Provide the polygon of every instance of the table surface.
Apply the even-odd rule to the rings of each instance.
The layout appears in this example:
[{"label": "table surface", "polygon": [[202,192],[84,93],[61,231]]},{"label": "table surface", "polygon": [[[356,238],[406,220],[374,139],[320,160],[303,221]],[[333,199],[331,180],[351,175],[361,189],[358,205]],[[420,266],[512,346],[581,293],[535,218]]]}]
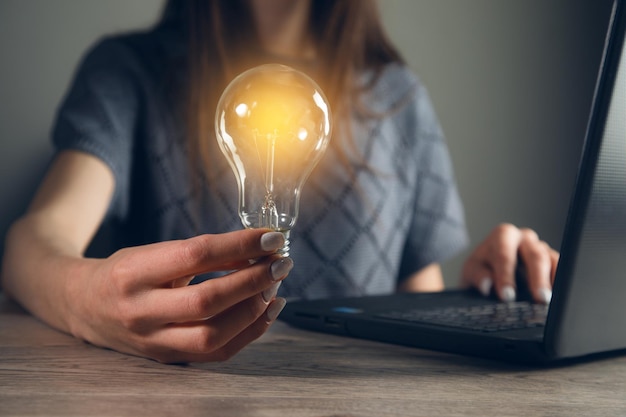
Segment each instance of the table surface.
[{"label": "table surface", "polygon": [[487,360],[303,331],[277,322],[268,333],[226,363],[167,365],[95,347],[56,331],[38,321],[0,294],[0,416],[252,416],[326,417],[393,416],[626,416],[626,355],[553,368],[532,368]]}]

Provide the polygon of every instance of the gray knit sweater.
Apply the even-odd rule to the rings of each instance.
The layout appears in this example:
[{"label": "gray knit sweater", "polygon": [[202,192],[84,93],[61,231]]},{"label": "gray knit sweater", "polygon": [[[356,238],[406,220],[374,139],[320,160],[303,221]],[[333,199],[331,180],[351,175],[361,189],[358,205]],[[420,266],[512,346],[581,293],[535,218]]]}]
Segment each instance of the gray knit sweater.
[{"label": "gray knit sweater", "polygon": [[[408,68],[396,64],[388,66],[375,86],[362,98],[368,107],[386,116],[368,119],[354,115],[353,138],[357,149],[346,144],[345,149],[353,154],[354,184],[334,147],[330,147],[304,187],[299,219],[291,235],[291,254],[296,266],[280,289],[281,296],[311,298],[388,293],[393,291],[400,280],[431,263],[440,262],[455,254],[468,243],[462,205],[456,188],[453,170],[444,138],[426,90]],[[111,37],[98,42],[86,55],[59,110],[53,134],[56,150],[75,149],[93,154],[108,164],[114,173],[116,188],[106,221],[114,230],[114,248],[188,237],[201,233],[219,233],[243,228],[237,214],[237,191],[234,177],[224,159],[215,157],[218,182],[201,187],[201,194],[192,193],[191,177],[203,178],[190,171],[180,112],[183,70],[185,59],[184,43],[172,32],[154,30],[149,32]],[[341,141],[340,132],[331,140]]]}]

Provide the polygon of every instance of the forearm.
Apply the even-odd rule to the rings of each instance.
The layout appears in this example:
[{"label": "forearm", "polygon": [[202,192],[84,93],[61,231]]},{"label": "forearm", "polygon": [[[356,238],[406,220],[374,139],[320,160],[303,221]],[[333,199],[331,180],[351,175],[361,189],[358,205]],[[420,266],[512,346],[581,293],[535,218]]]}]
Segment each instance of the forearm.
[{"label": "forearm", "polygon": [[101,223],[113,194],[114,179],[111,171],[103,162],[91,155],[74,151],[65,151],[56,157],[37,192],[26,214],[14,223],[7,235],[2,269],[1,282],[4,291],[36,316],[58,329],[76,334],[72,327],[79,309],[73,308],[79,303],[86,303],[83,289],[92,276],[94,263],[100,261],[83,258],[83,253]]},{"label": "forearm", "polygon": [[398,291],[403,292],[429,292],[442,291],[444,288],[444,283],[441,270],[439,264],[432,264],[428,266],[408,277],[398,285]]},{"label": "forearm", "polygon": [[72,280],[81,279],[90,261],[82,258],[75,247],[48,232],[36,215],[28,215],[14,223],[7,234],[6,245],[2,268],[1,279],[2,288],[6,295],[14,299],[34,315],[50,325],[60,330],[71,333],[71,302],[77,302],[70,297]]}]

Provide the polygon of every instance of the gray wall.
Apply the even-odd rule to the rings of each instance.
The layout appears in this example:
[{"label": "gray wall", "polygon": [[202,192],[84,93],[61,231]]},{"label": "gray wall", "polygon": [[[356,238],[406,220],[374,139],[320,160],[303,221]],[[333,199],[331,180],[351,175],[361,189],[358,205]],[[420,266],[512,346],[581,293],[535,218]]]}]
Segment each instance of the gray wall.
[{"label": "gray wall", "polygon": [[[382,8],[390,33],[430,91],[450,147],[467,216],[468,226],[474,243],[478,242],[498,223],[506,221],[536,229],[544,239],[555,247],[559,245],[584,134],[611,6],[611,0],[381,0]],[[464,254],[443,267],[447,283],[456,282]]]},{"label": "gray wall", "polygon": [[[582,141],[609,11],[609,0],[381,0],[380,4],[389,33],[429,89],[449,143],[466,209],[468,224],[474,244],[499,222],[506,221],[535,228],[552,245],[558,246]],[[157,15],[162,4],[161,0],[0,0],[0,224],[0,235],[4,236],[8,223],[24,209],[50,155],[48,137],[56,106],[64,93],[81,54],[100,34],[149,25]],[[463,254],[443,267],[447,283],[453,285],[457,280]]]}]

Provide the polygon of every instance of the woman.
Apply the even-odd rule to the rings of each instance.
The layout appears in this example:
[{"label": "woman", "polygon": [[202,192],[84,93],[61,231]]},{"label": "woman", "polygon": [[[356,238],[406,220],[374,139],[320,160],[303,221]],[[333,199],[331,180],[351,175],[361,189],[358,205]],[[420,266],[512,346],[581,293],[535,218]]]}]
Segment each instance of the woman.
[{"label": "woman", "polygon": [[[58,153],[27,213],[13,225],[8,235],[2,275],[3,289],[37,316],[54,327],[97,345],[166,362],[225,360],[265,332],[285,304],[284,296],[315,297],[368,294],[395,291],[432,291],[444,288],[439,264],[467,244],[462,212],[445,143],[425,90],[384,35],[373,0],[257,0],[191,1],[169,0],[162,21],[151,31],[104,39],[88,53],[60,110],[52,137]],[[229,80],[247,67],[266,62],[281,62],[303,70],[319,82],[329,97],[336,122],[331,146],[306,184],[299,222],[293,232],[291,258],[281,258],[274,253],[284,245],[282,234],[265,230],[242,230],[236,214],[236,185],[211,133],[216,100]],[[492,288],[506,301],[515,298],[513,275],[518,255],[525,261],[529,284],[537,301],[548,302],[552,278],[558,255],[530,231],[502,224],[474,251],[464,267],[463,282],[488,294]],[[100,259],[84,255],[95,234],[106,223],[111,227],[114,247],[110,255]]]}]

